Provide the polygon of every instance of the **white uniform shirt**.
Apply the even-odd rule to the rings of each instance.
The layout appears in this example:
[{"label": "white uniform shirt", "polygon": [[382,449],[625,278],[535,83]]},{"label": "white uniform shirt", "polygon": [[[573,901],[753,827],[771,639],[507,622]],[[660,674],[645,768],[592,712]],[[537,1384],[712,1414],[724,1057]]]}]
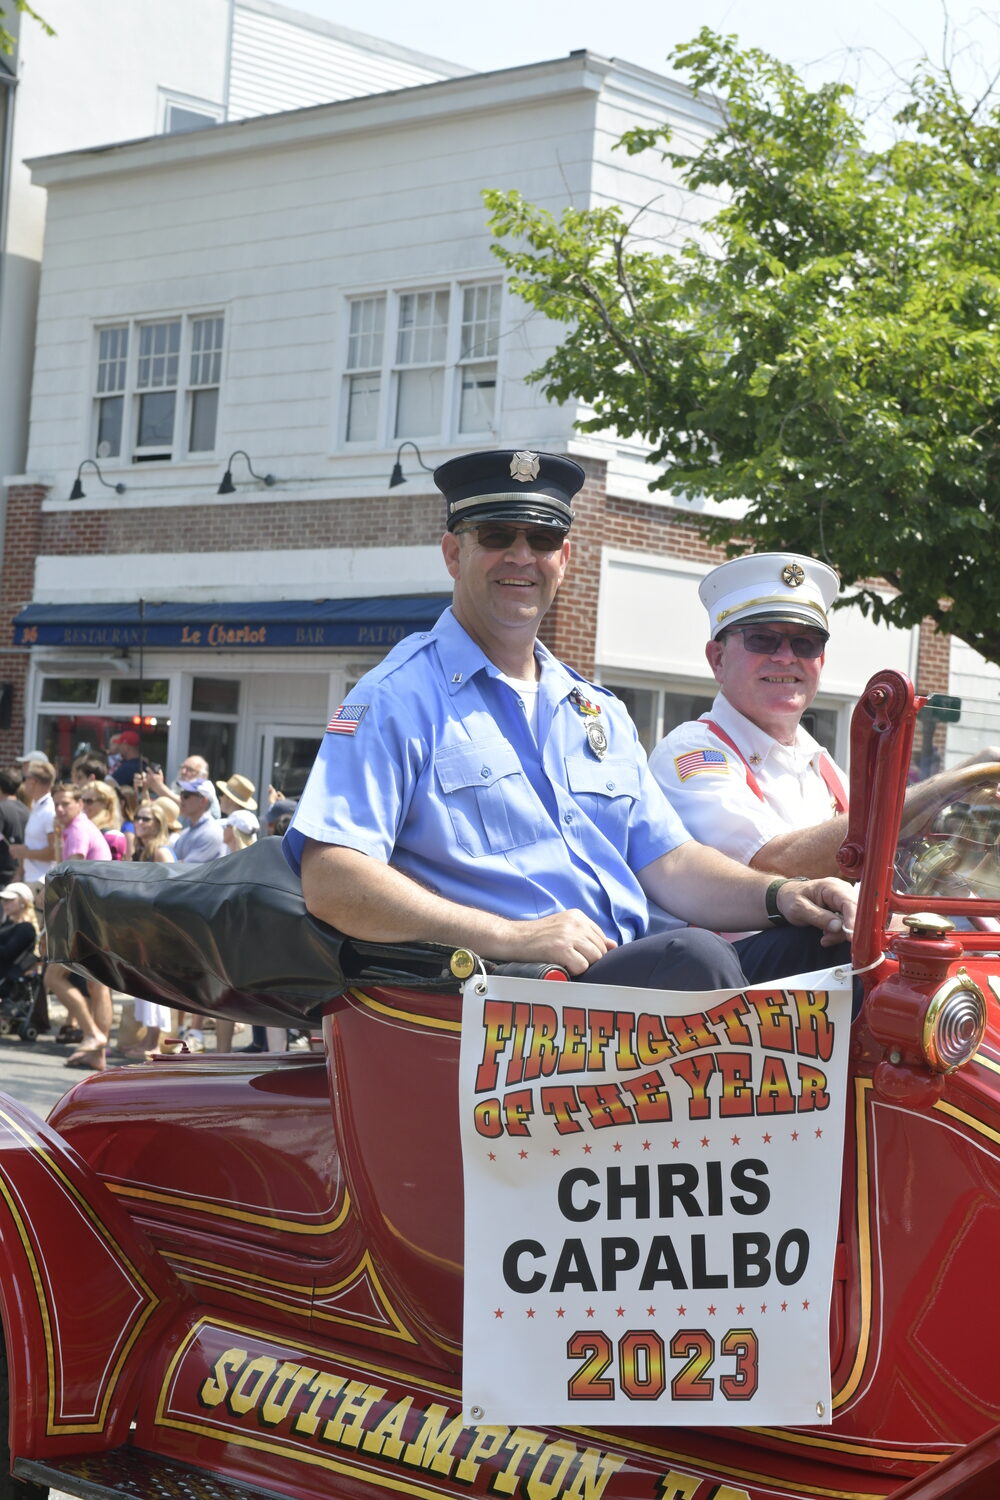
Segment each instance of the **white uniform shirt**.
[{"label": "white uniform shirt", "polygon": [[[49,835],[53,830],[55,825],[54,800],[51,793],[47,792],[33,803],[26,822],[23,843],[27,849],[40,849],[45,846]],[[23,880],[29,882],[44,879],[54,861],[26,858],[23,862]]]},{"label": "white uniform shirt", "polygon": [[[720,692],[707,716],[678,726],[655,747],[649,759],[650,770],[693,837],[745,864],[776,835],[826,822],[836,814],[835,802],[819,768],[823,759],[834,770],[846,800],[846,779],[815,739],[799,726],[794,744],[784,746],[735,709]],[[763,799],[748,784],[746,763],[710,729],[706,720],[713,720],[726,733],[746,759]]]}]

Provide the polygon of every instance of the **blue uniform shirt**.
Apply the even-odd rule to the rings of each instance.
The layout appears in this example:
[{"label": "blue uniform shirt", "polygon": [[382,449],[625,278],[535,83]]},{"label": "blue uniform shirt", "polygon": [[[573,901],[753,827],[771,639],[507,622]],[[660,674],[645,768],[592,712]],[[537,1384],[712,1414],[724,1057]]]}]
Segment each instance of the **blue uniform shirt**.
[{"label": "blue uniform shirt", "polygon": [[[519,697],[448,609],[430,633],[410,636],[359,682],[332,720],[284,842],[286,857],[298,871],[305,837],[357,850],[398,869],[451,901],[517,920],[536,919],[570,907],[582,910],[617,944],[644,936],[648,923],[647,900],[633,873],[689,838],[646,766],[646,758],[624,706],[606,690],[590,685],[537,644],[540,668],[536,743]],[[569,697],[581,685],[586,699],[598,706],[609,748],[600,760],[587,743],[587,718]]]}]

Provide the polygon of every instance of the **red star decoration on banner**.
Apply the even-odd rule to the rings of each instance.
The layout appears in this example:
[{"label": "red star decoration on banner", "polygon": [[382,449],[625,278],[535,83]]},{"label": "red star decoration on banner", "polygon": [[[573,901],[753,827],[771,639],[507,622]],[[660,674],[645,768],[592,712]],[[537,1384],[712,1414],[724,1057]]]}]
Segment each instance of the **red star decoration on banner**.
[{"label": "red star decoration on banner", "polygon": [[802,1306],[803,1310],[808,1310],[810,1306],[810,1301],[807,1299],[802,1302]]},{"label": "red star decoration on banner", "polygon": [[780,1306],[782,1312],[786,1311],[788,1306],[787,1302],[782,1302]]},{"label": "red star decoration on banner", "polygon": [[565,1315],[565,1309],[561,1307],[556,1310],[556,1317],[562,1319]]},{"label": "red star decoration on banner", "polygon": [[497,1308],[494,1312],[495,1319],[502,1319],[504,1315],[503,1309]]},{"label": "red star decoration on banner", "polygon": [[678,1138],[674,1138],[671,1143],[673,1149],[679,1149],[680,1145],[680,1142]]},{"label": "red star decoration on banner", "polygon": [[592,1146],[588,1144],[583,1144],[583,1150],[584,1154],[591,1154],[592,1150]]},{"label": "red star decoration on banner", "polygon": [[652,1317],[656,1315],[656,1310],[655,1306],[648,1306],[646,1310],[646,1314],[648,1317]]},{"label": "red star decoration on banner", "polygon": [[614,1153],[619,1153],[623,1150],[621,1142],[615,1142],[613,1147]]},{"label": "red star decoration on banner", "polygon": [[710,1144],[708,1136],[703,1136],[700,1143],[703,1148],[707,1148]]},{"label": "red star decoration on banner", "polygon": [[644,1140],[642,1143],[642,1150],[647,1151],[651,1149],[651,1142],[648,1140]]},{"label": "red star decoration on banner", "polygon": [[717,1310],[715,1305],[709,1305],[707,1310],[709,1316],[715,1316]]},{"label": "red star decoration on banner", "polygon": [[488,1153],[488,1159],[491,1161],[496,1161],[496,1154],[492,1151]]},{"label": "red star decoration on banner", "polygon": [[737,1135],[733,1135],[731,1138],[731,1145],[738,1146],[741,1142],[741,1138]]},{"label": "red star decoration on banner", "polygon": [[686,1317],[686,1307],[683,1305],[677,1307],[677,1315],[680,1317]]},{"label": "red star decoration on banner", "polygon": [[797,1131],[793,1131],[791,1134],[791,1141],[798,1141],[799,1136]]},{"label": "red star decoration on banner", "polygon": [[553,1157],[557,1157],[561,1155],[561,1150],[554,1147],[550,1149],[550,1153]]},{"label": "red star decoration on banner", "polygon": [[767,1307],[767,1303],[762,1303],[760,1309],[761,1313],[766,1315]]},{"label": "red star decoration on banner", "polygon": [[535,1308],[528,1308],[526,1311],[526,1315],[528,1319],[534,1319],[535,1315]]},{"label": "red star decoration on banner", "polygon": [[762,1136],[762,1140],[765,1144],[769,1144],[772,1138],[770,1133],[764,1133]]},{"label": "red star decoration on banner", "polygon": [[592,1307],[588,1307],[586,1310],[586,1316],[589,1318],[593,1318],[595,1315],[595,1309]]},{"label": "red star decoration on banner", "polygon": [[625,1317],[625,1311],[624,1307],[620,1306],[616,1309],[616,1315],[620,1318]]},{"label": "red star decoration on banner", "polygon": [[737,1316],[743,1316],[745,1310],[744,1305],[738,1303],[737,1308]]},{"label": "red star decoration on banner", "polygon": [[816,1139],[818,1139],[822,1137],[823,1132],[821,1128],[817,1128],[814,1133]]},{"label": "red star decoration on banner", "polygon": [[521,1149],[518,1154],[521,1160],[527,1159],[529,1153],[526,1149]]}]

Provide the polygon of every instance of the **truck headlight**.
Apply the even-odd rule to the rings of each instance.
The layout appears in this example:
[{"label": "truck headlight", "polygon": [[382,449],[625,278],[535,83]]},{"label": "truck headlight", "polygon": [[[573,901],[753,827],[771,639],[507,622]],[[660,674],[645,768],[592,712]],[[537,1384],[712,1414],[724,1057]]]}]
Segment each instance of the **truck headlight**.
[{"label": "truck headlight", "polygon": [[969,1061],[981,1043],[987,1020],[986,1002],[982,991],[963,968],[939,987],[931,998],[924,1016],[922,1038],[923,1052],[929,1067],[937,1072],[948,1073]]}]

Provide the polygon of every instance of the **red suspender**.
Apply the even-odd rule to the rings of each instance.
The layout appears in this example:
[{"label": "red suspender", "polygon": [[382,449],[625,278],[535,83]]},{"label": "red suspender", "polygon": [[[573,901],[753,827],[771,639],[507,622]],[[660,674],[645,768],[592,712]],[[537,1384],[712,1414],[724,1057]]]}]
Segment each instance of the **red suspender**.
[{"label": "red suspender", "polygon": [[718,724],[710,720],[702,720],[722,742],[730,748],[744,765],[747,785],[760,801],[765,801],[764,796],[749,764],[745,757],[731,738]]},{"label": "red suspender", "polygon": [[819,770],[822,778],[831,795],[837,813],[846,813],[848,809],[848,801],[841,780],[827,754],[823,751],[819,763]]},{"label": "red suspender", "polygon": [[[820,757],[818,769],[824,783],[831,795],[837,813],[846,813],[848,806],[847,799],[840,779],[827,753],[823,751]],[[725,745],[731,749],[744,766],[747,784],[750,789],[762,802],[766,799],[746,758],[732,739],[718,724],[708,719],[701,720]]]}]

